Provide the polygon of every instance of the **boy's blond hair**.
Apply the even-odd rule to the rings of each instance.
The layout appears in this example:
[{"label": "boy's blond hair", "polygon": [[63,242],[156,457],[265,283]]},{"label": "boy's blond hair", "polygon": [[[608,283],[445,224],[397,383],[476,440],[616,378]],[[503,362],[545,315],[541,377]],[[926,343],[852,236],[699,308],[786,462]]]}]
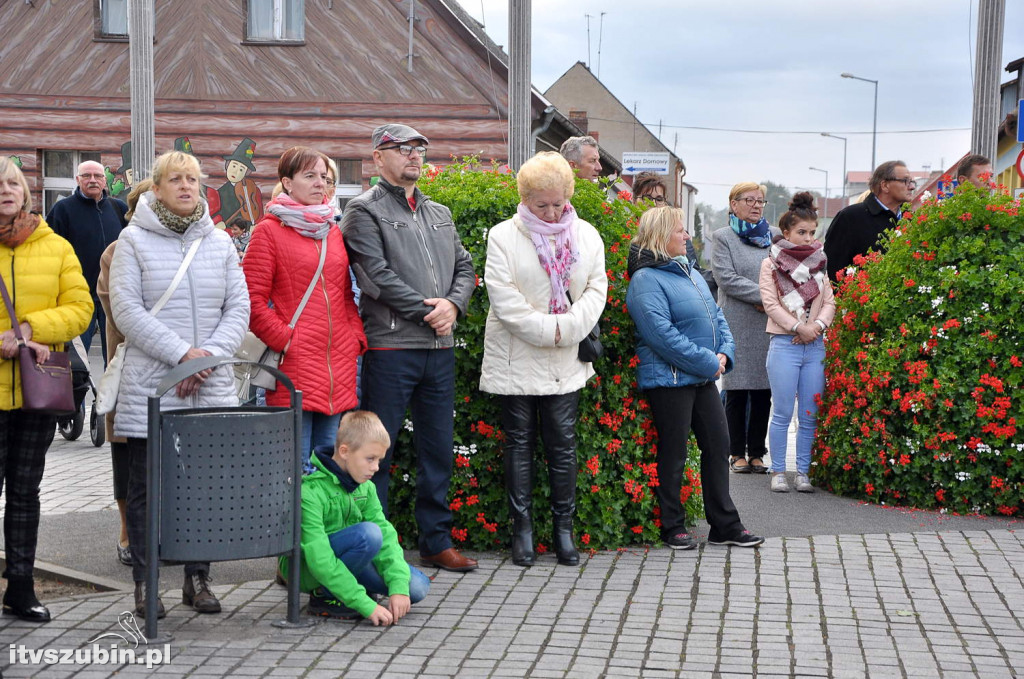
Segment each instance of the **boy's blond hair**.
[{"label": "boy's blond hair", "polygon": [[335,450],[339,449],[341,445],[346,445],[349,450],[356,450],[370,443],[380,443],[386,448],[390,447],[390,436],[378,416],[373,412],[361,410],[347,412],[340,421],[336,439]]}]

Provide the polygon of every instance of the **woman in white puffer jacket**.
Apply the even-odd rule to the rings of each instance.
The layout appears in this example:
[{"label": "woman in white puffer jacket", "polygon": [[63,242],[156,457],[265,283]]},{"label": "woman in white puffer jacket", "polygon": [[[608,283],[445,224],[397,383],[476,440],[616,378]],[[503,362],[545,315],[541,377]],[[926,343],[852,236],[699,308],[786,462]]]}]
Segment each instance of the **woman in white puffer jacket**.
[{"label": "woman in white puffer jacket", "polygon": [[[114,324],[123,332],[127,345],[114,425],[114,434],[127,437],[130,459],[127,514],[137,614],[146,616],[142,583],[145,578],[145,541],[147,400],[165,374],[178,364],[204,355],[232,356],[240,345],[249,323],[249,297],[235,247],[226,233],[215,228],[206,203],[201,198],[201,171],[196,157],[179,152],[167,152],[158,158],[153,169],[153,190],[142,196],[129,226],[122,231],[111,265],[109,291]],[[161,410],[238,405],[231,366],[197,374],[180,383],[161,400]],[[208,586],[209,563],[188,563],[182,597],[199,612],[220,612],[220,605]],[[200,244],[184,276],[165,305],[154,317],[150,311],[168,288],[191,246],[198,240]],[[156,615],[164,615],[160,604]]]},{"label": "woman in white puffer jacket", "polygon": [[536,437],[539,429],[548,462],[554,545],[558,563],[575,566],[580,559],[573,538],[577,462],[575,432],[580,391],[594,372],[592,364],[578,359],[578,345],[591,331],[604,309],[607,291],[603,242],[592,224],[578,218],[570,202],[575,187],[573,170],[557,152],[541,152],[523,164],[516,178],[521,202],[514,217],[491,228],[488,237],[485,279],[490,305],[486,325],[480,391],[502,395],[502,419],[504,435],[505,481],[513,523],[512,551],[514,564],[530,567],[534,562],[531,501]]}]

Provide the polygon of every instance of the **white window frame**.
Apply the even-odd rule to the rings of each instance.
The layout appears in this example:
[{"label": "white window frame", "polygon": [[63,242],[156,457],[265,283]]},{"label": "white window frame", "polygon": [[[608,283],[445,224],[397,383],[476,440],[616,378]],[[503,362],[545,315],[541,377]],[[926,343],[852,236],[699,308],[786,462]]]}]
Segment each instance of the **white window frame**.
[{"label": "white window frame", "polygon": [[[282,42],[299,43],[304,42],[305,10],[304,0],[247,0],[247,13],[246,42]],[[257,2],[272,2],[272,35],[253,35],[251,14],[253,10],[253,5]],[[299,14],[299,18],[295,36],[286,36],[286,11],[290,3],[298,6],[292,10]]]},{"label": "white window frame", "polygon": [[[94,160],[101,163],[100,153],[89,151],[76,151],[65,149],[42,149],[42,173],[43,177],[42,198],[42,213],[46,215],[53,206],[48,199],[48,191],[66,192],[69,196],[77,186],[75,174],[79,165],[86,160]],[[72,153],[72,177],[50,176],[45,155],[50,152]],[[66,196],[60,196],[54,203]]]}]

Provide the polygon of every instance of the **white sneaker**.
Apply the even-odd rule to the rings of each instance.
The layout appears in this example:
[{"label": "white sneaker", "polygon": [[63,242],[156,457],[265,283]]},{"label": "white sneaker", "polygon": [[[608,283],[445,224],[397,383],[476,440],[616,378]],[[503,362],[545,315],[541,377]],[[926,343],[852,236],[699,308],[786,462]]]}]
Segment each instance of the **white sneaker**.
[{"label": "white sneaker", "polygon": [[795,487],[798,493],[811,493],[815,492],[815,488],[811,483],[807,475],[799,472],[796,477]]},{"label": "white sneaker", "polygon": [[786,472],[772,472],[770,479],[770,490],[773,492],[777,492],[782,493],[789,492],[790,488],[786,476]]}]

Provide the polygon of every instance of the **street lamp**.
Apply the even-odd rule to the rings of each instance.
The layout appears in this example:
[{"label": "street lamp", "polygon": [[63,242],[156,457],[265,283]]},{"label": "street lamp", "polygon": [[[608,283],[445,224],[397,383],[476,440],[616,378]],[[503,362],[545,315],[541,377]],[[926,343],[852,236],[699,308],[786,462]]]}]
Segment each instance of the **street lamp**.
[{"label": "street lamp", "polygon": [[824,204],[824,208],[822,218],[826,220],[828,216],[827,211],[828,189],[828,176],[829,174],[827,170],[817,168],[813,167],[808,168],[813,171],[823,172],[825,175],[825,185]]},{"label": "street lamp", "polygon": [[878,91],[878,81],[870,79],[859,77],[847,72],[841,73],[841,78],[848,78],[871,83],[874,85],[874,114],[872,138],[872,153],[871,170],[875,170],[877,131],[877,113]]},{"label": "street lamp", "polygon": [[823,132],[820,134],[824,137],[828,137],[840,140],[843,142],[844,148],[843,173],[843,189],[842,196],[845,198],[847,194],[847,138],[829,133]]}]

